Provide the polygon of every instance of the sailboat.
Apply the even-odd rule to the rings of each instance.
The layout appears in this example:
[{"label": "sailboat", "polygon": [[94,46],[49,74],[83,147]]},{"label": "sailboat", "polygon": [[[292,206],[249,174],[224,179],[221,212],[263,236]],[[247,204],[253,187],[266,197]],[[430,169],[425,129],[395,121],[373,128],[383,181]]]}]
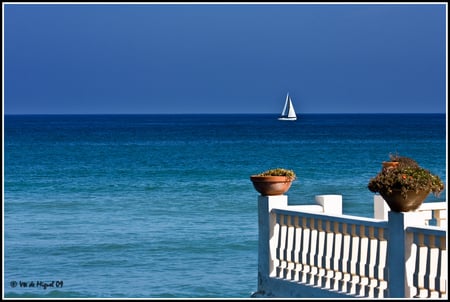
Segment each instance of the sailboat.
[{"label": "sailboat", "polygon": [[291,99],[289,95],[289,93],[287,93],[287,94],[283,110],[280,117],[279,116],[278,120],[282,120],[293,121],[297,120],[297,118],[295,110]]}]

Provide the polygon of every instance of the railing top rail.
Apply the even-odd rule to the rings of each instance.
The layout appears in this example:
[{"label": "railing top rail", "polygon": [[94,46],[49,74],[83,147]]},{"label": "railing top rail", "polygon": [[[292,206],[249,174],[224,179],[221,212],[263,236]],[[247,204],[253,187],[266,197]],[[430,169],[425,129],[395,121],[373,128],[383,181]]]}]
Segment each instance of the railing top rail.
[{"label": "railing top rail", "polygon": [[447,202],[445,201],[443,202],[426,202],[422,203],[418,210],[443,210],[447,209]]},{"label": "railing top rail", "polygon": [[371,227],[383,228],[387,228],[388,222],[384,220],[354,216],[350,215],[342,215],[336,216],[328,214],[322,213],[316,213],[295,211],[275,208],[271,211],[277,214],[287,215],[294,216],[310,218],[318,219],[327,220],[335,222],[350,224],[359,224]]},{"label": "railing top rail", "polygon": [[420,233],[428,236],[429,235],[439,236],[442,237],[446,236],[447,232],[447,230],[437,226],[408,226],[406,229],[407,232],[411,232]]}]

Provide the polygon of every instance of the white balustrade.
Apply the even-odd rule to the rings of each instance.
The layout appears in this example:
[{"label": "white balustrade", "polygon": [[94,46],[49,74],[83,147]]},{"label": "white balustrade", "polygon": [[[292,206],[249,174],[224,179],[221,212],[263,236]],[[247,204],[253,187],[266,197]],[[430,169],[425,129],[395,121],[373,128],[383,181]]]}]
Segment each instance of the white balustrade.
[{"label": "white balustrade", "polygon": [[430,203],[416,212],[398,213],[389,211],[378,197],[374,198],[374,219],[346,215],[342,215],[342,195],[319,195],[315,197],[316,205],[288,205],[287,195],[278,196],[258,196],[259,233],[258,290],[253,297],[282,297],[325,298],[348,297],[402,298],[415,297],[442,298],[447,296],[447,269],[446,228],[428,225],[431,219],[435,219],[439,224],[445,221],[442,207],[445,203]]}]

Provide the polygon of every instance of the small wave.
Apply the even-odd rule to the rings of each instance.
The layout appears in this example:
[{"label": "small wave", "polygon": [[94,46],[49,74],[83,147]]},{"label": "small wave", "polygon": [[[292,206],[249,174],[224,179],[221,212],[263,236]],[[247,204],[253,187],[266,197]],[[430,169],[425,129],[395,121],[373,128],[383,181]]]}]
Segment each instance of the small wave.
[{"label": "small wave", "polygon": [[89,297],[79,292],[72,291],[68,291],[52,290],[54,291],[50,291],[42,293],[32,292],[33,293],[27,292],[28,293],[7,292],[5,294],[5,298],[82,298]]}]

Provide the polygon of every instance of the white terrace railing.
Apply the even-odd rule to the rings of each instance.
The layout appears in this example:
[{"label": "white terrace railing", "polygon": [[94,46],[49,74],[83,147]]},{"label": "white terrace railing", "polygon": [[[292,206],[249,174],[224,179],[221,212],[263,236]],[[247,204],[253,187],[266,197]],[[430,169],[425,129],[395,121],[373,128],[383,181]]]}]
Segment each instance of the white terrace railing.
[{"label": "white terrace railing", "polygon": [[374,219],[346,215],[342,215],[342,195],[316,195],[316,205],[287,205],[287,195],[258,197],[259,243],[258,276],[258,289],[251,297],[318,298],[447,298],[446,202],[424,203],[418,211],[402,213],[388,211],[382,198],[376,194],[374,200]]}]

